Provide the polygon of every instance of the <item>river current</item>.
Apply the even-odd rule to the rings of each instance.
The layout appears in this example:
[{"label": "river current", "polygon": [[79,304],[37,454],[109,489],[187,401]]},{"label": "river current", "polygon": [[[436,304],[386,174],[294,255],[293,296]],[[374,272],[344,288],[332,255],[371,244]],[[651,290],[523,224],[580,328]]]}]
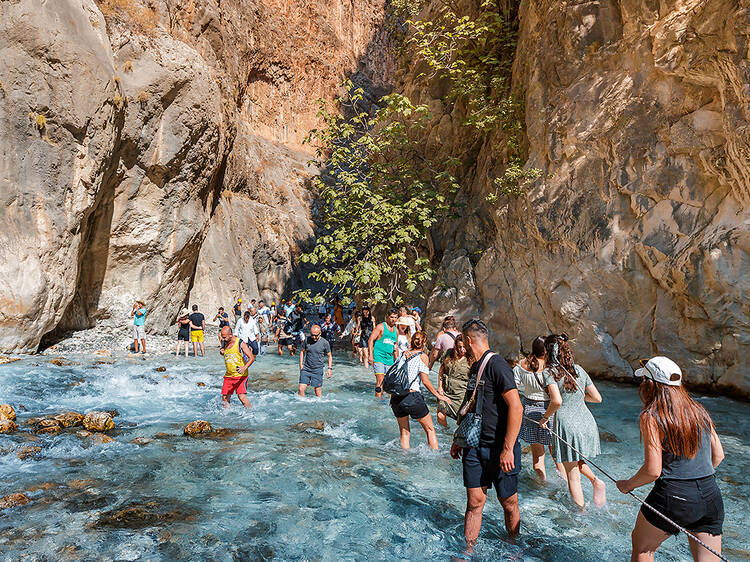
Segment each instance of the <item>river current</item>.
[{"label": "river current", "polygon": [[[342,352],[335,355],[335,377],[325,382],[323,399],[295,397],[298,358],[262,355],[250,369],[251,412],[242,410],[234,396],[232,408],[223,411],[218,400],[224,366],[213,339],[207,336],[207,358],[178,359],[161,352],[143,358],[122,354],[67,353],[60,366],[50,363],[51,355],[32,356],[0,367],[0,402],[14,404],[23,430],[25,418],[62,412],[118,409],[113,443],[98,445],[70,430],[29,443],[42,448],[35,456],[21,460],[17,454],[29,440],[29,434],[0,435],[0,496],[24,491],[32,502],[0,513],[0,553],[3,560],[161,560],[188,559],[215,560],[447,560],[463,546],[462,530],[465,501],[460,462],[449,459],[450,431],[438,428],[439,452],[430,451],[420,426],[412,422],[412,451],[399,449],[397,424],[386,402],[373,399],[373,375]],[[543,486],[535,481],[529,454],[524,454],[519,493],[523,535],[514,545],[507,542],[501,507],[490,493],[475,560],[626,560],[629,555],[629,536],[639,507],[607,481],[608,504],[602,509],[575,510],[548,457],[549,484]],[[700,400],[713,415],[727,455],[717,474],[725,503],[724,549],[729,559],[750,559],[750,538],[746,531],[750,466],[750,405],[724,398],[701,396]],[[617,477],[628,477],[639,467],[643,455],[637,425],[639,406],[636,387],[597,382],[605,401],[591,407],[601,431],[608,434],[597,462]],[[235,431],[222,437],[190,438],[182,435],[183,426],[198,418]],[[689,560],[686,538],[668,539],[657,558],[661,560]],[[585,480],[583,489],[589,502],[592,488]],[[152,440],[139,445],[130,442],[138,437]],[[130,516],[116,516],[125,508]]]}]

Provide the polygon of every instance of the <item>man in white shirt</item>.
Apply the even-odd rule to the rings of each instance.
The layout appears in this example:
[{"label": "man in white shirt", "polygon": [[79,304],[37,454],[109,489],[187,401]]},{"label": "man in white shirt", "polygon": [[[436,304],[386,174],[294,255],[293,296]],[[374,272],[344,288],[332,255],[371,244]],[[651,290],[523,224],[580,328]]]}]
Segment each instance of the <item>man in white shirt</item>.
[{"label": "man in white shirt", "polygon": [[259,330],[257,322],[252,316],[250,309],[244,312],[243,318],[236,323],[233,334],[242,341],[246,343],[254,355],[258,356],[260,352],[259,344],[258,342]]}]

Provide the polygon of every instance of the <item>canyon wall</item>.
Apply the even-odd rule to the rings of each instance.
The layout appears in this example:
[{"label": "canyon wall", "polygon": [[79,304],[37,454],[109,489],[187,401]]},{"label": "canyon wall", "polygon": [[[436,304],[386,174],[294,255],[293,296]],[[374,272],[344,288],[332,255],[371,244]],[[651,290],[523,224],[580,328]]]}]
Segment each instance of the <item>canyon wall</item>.
[{"label": "canyon wall", "polygon": [[346,76],[377,95],[391,70],[383,24],[383,2],[304,1],[160,0],[20,0],[0,3],[0,186],[0,351],[35,351],[46,334],[52,339],[68,330],[125,324],[133,299],[142,298],[150,310],[146,330],[163,333],[170,328],[180,307],[189,300],[210,314],[220,303],[228,307],[237,296],[274,298],[294,283],[293,263],[300,246],[312,236],[311,207],[313,198],[306,186],[310,149],[301,142],[316,123],[317,98],[331,99]]},{"label": "canyon wall", "polygon": [[[485,198],[503,168],[492,149],[503,140],[500,132],[475,151],[473,168],[465,175],[467,220],[445,226],[435,238],[442,255],[440,272],[454,281],[436,286],[427,307],[435,320],[445,313],[480,314],[489,321],[498,350],[515,357],[536,335],[564,331],[572,337],[577,360],[594,374],[629,379],[637,359],[665,353],[682,366],[691,384],[747,396],[750,391],[750,206],[750,121],[749,2],[728,0],[661,2],[645,0],[602,0],[582,2],[531,0],[520,4],[520,32],[513,76],[515,87],[524,100],[529,158],[526,166],[541,169],[542,175],[523,200],[508,199],[491,209]],[[461,152],[467,140],[459,125],[462,108],[428,99],[436,115],[430,135],[443,135],[448,151]]]}]

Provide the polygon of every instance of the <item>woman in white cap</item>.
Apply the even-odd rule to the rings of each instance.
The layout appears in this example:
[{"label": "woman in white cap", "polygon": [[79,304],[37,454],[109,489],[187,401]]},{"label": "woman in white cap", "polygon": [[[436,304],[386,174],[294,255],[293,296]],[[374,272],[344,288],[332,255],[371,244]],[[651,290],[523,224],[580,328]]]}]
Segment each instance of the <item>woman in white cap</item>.
[{"label": "woman in white cap", "polygon": [[[638,422],[645,450],[645,462],[632,478],[616,482],[618,488],[623,494],[656,481],[645,502],[691,532],[717,552],[721,552],[721,543],[724,509],[721,493],[715,481],[715,469],[724,458],[723,449],[710,416],[704,407],[691,398],[682,385],[682,372],[678,365],[666,357],[653,357],[635,372],[635,376],[642,379],[638,392],[644,405]],[[646,507],[642,505],[632,535],[632,560],[653,560],[654,553],[666,539],[679,533],[678,529]],[[694,560],[716,560],[715,556],[690,539],[689,544]]]},{"label": "woman in white cap", "polygon": [[185,307],[183,307],[180,312],[177,319],[178,332],[176,352],[175,351],[175,356],[179,356],[181,343],[184,342],[185,357],[187,357],[188,353],[190,337],[190,329],[189,310]]}]

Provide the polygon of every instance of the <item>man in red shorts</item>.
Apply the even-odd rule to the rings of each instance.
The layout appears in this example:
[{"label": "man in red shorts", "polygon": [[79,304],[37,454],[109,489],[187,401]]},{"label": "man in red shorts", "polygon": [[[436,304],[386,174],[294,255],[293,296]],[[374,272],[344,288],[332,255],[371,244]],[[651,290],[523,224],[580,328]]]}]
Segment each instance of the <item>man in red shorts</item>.
[{"label": "man in red shorts", "polygon": [[234,336],[230,327],[226,326],[221,329],[220,338],[222,345],[220,352],[224,357],[226,369],[221,393],[224,408],[229,407],[231,394],[236,392],[239,400],[246,408],[250,408],[251,404],[246,396],[247,369],[255,361],[255,356],[245,342]]}]

